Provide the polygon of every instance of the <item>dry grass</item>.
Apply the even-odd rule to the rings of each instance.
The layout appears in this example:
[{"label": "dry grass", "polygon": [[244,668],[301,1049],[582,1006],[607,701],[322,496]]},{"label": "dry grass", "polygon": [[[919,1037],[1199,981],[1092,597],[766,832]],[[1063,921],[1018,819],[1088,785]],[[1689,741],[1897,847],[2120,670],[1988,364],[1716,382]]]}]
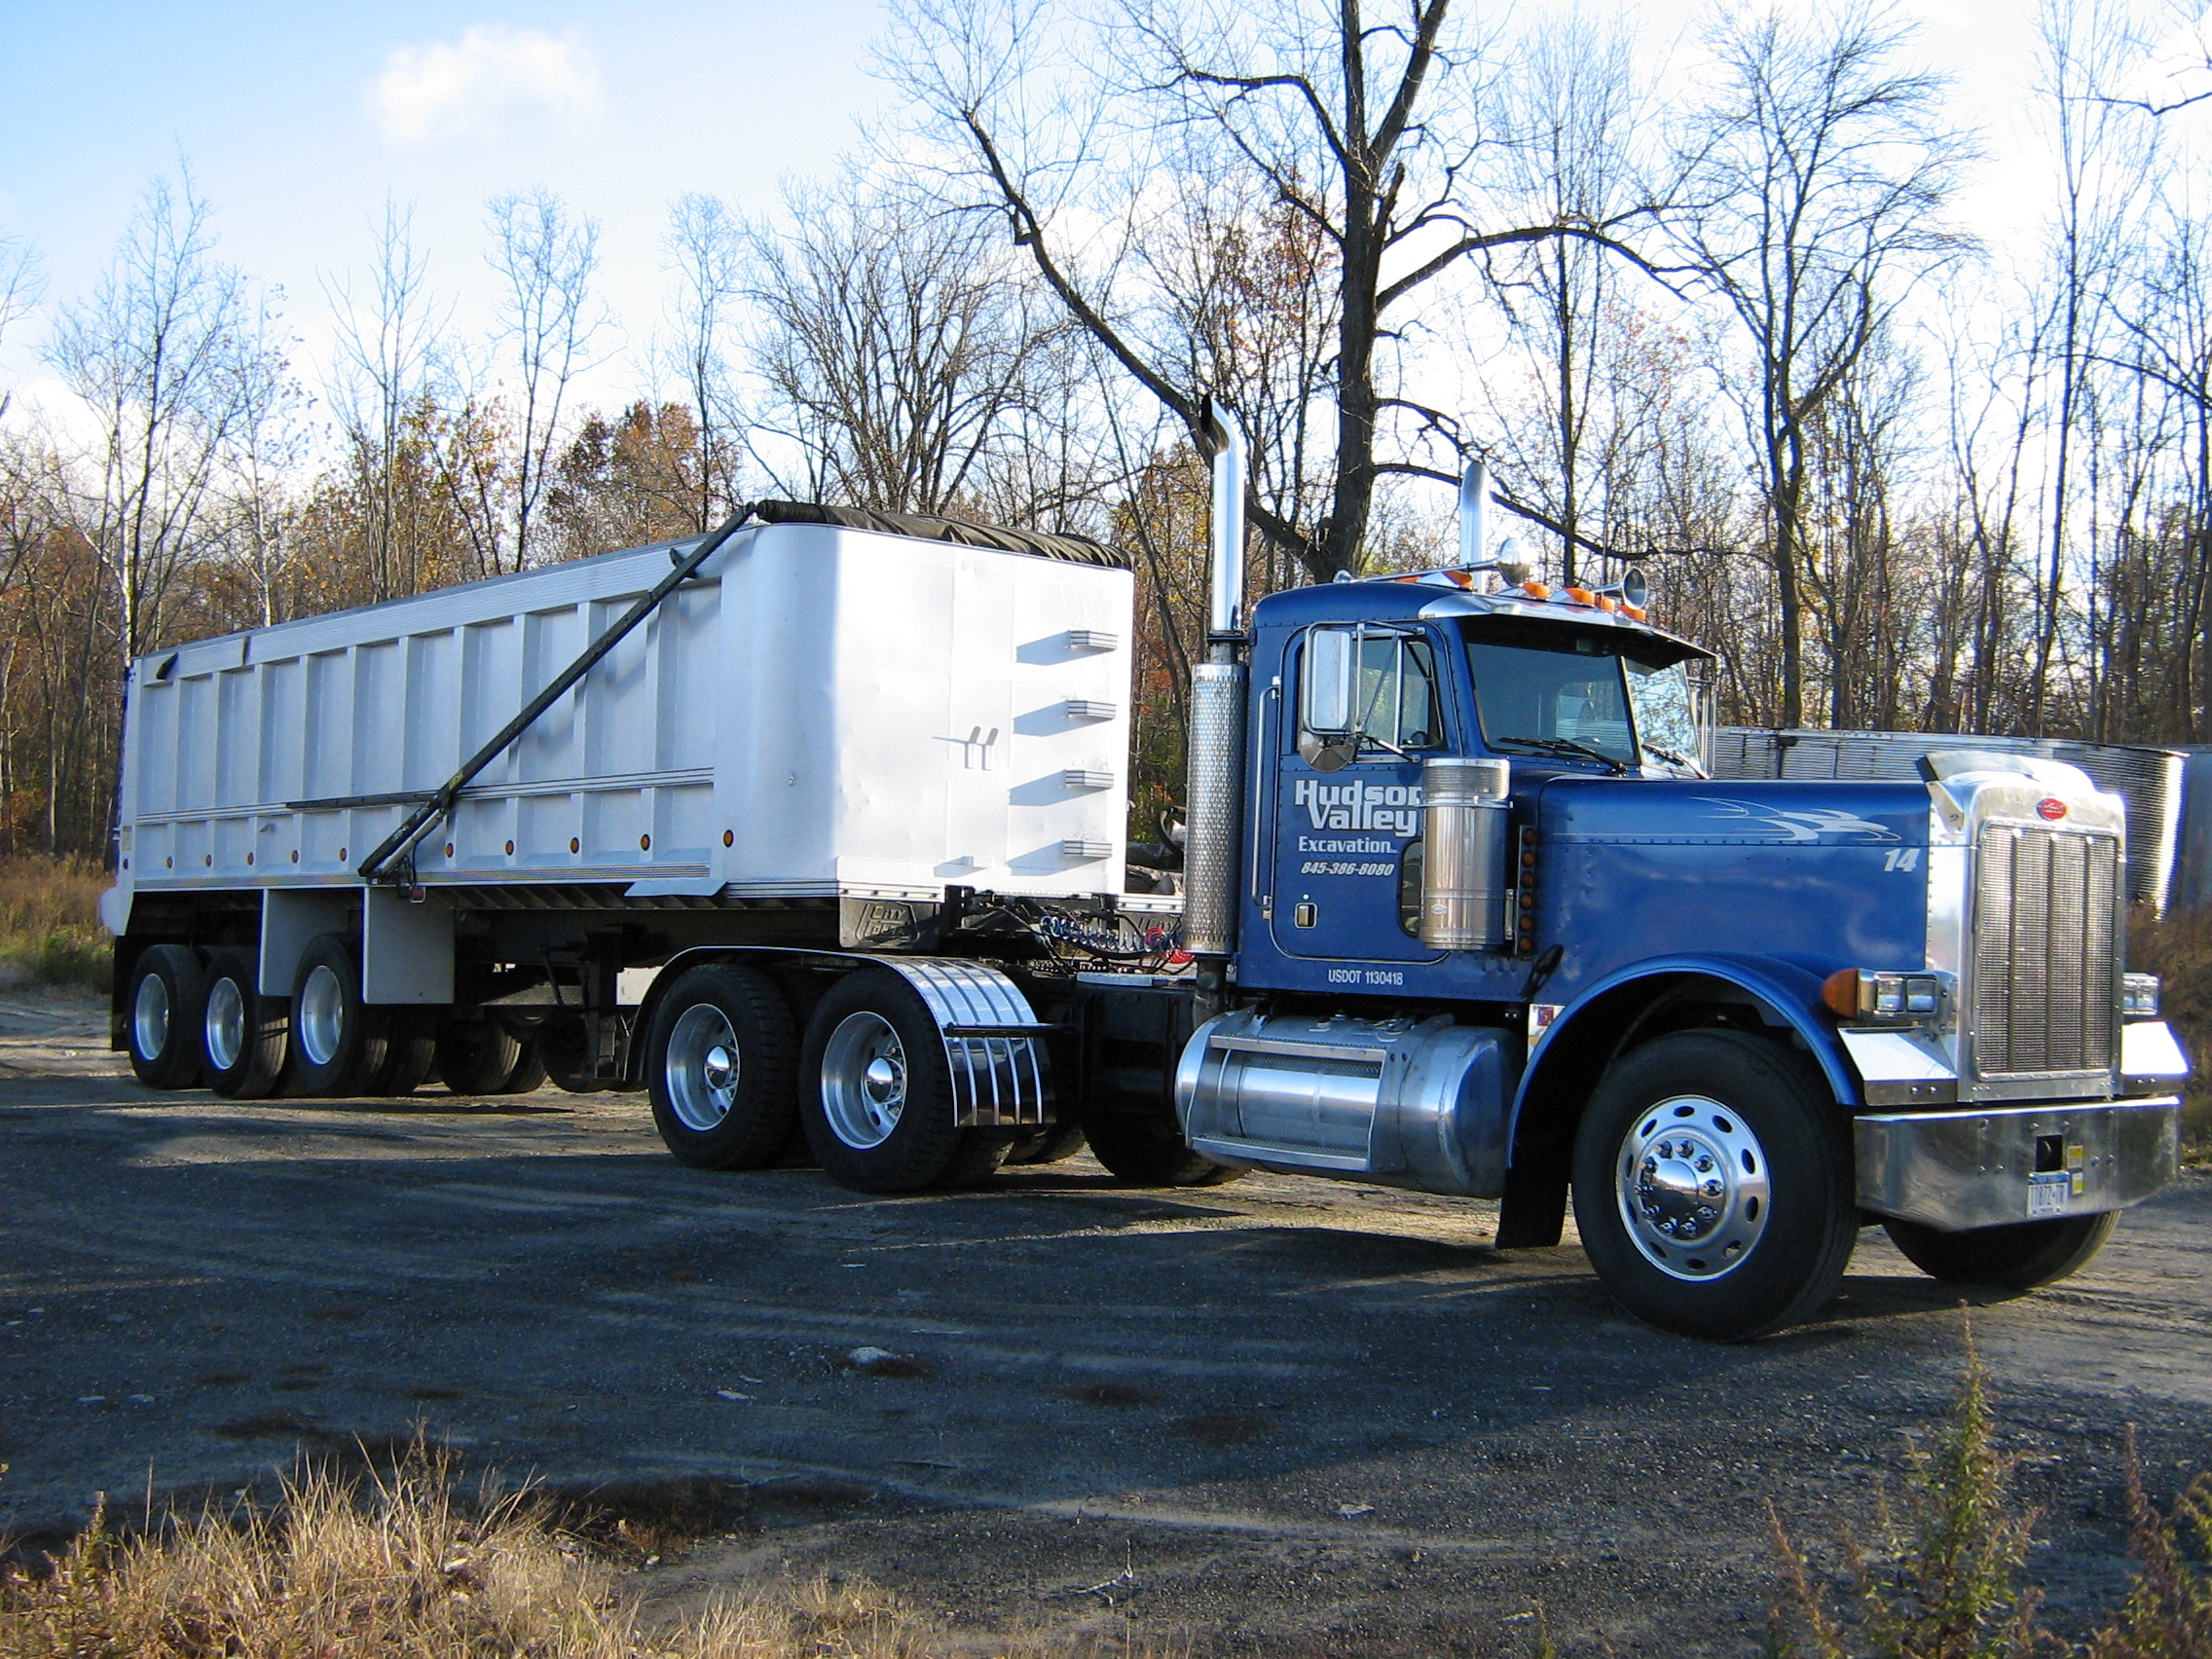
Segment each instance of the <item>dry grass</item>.
[{"label": "dry grass", "polygon": [[0,859],[0,977],[14,983],[30,982],[106,990],[109,977],[110,942],[96,913],[99,895],[112,881],[107,871],[92,864],[33,857]]},{"label": "dry grass", "polygon": [[1788,1534],[1770,1501],[1771,1535],[1782,1562],[1783,1590],[1771,1649],[1786,1659],[2207,1659],[2212,1653],[2212,1477],[2199,1475],[2179,1496],[2169,1516],[2147,1493],[2130,1430],[2127,1490],[2133,1569],[2124,1598],[2085,1645],[2068,1641],[2045,1623],[2033,1584],[2024,1581],[2038,1514],[2015,1506],[2009,1493],[2010,1462],[1998,1446],[1989,1376],[1968,1336],[1965,1382],[1945,1424],[1914,1463],[1899,1503],[1881,1501],[1875,1549],[1869,1553],[1847,1528],[1836,1536],[1849,1589],[1839,1593]]},{"label": "dry grass", "polygon": [[1161,1654],[1141,1641],[1058,1643],[951,1633],[874,1587],[818,1581],[720,1600],[694,1617],[656,1621],[641,1613],[617,1567],[586,1540],[573,1508],[531,1492],[459,1493],[450,1457],[416,1445],[386,1472],[352,1476],[314,1466],[287,1484],[273,1510],[171,1519],[131,1537],[121,1537],[103,1515],[41,1574],[15,1568],[0,1576],[0,1659],[330,1659],[347,1654],[387,1654],[415,1659],[1043,1659],[1046,1654]]},{"label": "dry grass", "polygon": [[2184,1159],[2196,1163],[2212,1161],[2212,908],[2171,913],[2163,920],[2139,915],[2131,921],[2127,947],[2129,969],[2162,977],[2162,1010],[2197,1069],[2185,1088]]}]

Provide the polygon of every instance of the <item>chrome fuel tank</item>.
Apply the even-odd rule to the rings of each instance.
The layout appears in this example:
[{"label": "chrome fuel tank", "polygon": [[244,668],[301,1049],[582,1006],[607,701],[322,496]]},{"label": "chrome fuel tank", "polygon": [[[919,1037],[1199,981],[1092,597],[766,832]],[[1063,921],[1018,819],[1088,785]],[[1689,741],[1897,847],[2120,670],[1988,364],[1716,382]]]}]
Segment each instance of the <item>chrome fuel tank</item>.
[{"label": "chrome fuel tank", "polygon": [[1448,1016],[1365,1020],[1239,1011],[1216,1017],[1194,1032],[1177,1067],[1177,1109],[1186,1137],[1195,1149],[1223,1163],[1354,1178],[1457,1196],[1495,1197],[1503,1185],[1506,1119],[1520,1064],[1519,1043],[1500,1029],[1455,1024]]}]

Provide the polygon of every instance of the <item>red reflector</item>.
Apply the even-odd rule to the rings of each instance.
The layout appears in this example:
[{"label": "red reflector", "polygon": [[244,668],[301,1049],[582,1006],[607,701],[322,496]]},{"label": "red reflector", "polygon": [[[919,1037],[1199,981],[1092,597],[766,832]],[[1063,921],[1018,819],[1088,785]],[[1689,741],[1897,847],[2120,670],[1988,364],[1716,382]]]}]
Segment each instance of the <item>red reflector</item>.
[{"label": "red reflector", "polygon": [[2045,797],[2038,802],[2037,809],[2040,816],[2046,821],[2056,822],[2067,816],[2068,808],[2065,802],[2055,797]]}]

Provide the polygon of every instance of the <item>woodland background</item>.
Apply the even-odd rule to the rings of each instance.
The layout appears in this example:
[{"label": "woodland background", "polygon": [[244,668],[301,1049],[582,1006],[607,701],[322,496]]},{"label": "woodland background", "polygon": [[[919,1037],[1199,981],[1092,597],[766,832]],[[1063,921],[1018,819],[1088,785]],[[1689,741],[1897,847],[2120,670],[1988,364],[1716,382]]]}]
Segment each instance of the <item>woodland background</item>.
[{"label": "woodland background", "polygon": [[[1515,535],[1553,579],[1613,580],[1630,559],[1651,574],[1658,620],[1721,651],[1714,691],[1724,721],[2027,733],[2159,743],[2212,742],[2212,208],[2193,149],[2205,54],[2167,12],[2099,0],[2041,0],[2033,200],[2015,203],[2027,235],[1985,247],[1956,221],[1958,192],[1990,158],[1895,17],[1859,3],[1724,8],[1672,64],[1606,13],[1533,6],[1518,20],[1445,0],[1342,4],[901,0],[878,56],[903,102],[830,178],[794,180],[765,216],[703,191],[669,203],[664,314],[624,335],[596,295],[599,227],[546,188],[489,202],[483,241],[502,301],[489,333],[458,329],[401,203],[366,234],[361,266],[322,277],[341,321],[336,349],[311,363],[285,325],[284,296],[223,260],[217,209],[180,169],[149,183],[103,276],[85,293],[48,293],[34,244],[0,232],[0,329],[30,337],[65,397],[0,392],[0,853],[108,857],[124,666],[158,645],[701,531],[752,498],[779,495],[1086,533],[1127,551],[1139,589],[1139,813],[1148,820],[1179,793],[1184,668],[1201,634],[1206,479],[1193,439],[1205,394],[1224,396],[1253,439],[1253,590],[1440,562],[1455,545],[1448,484],[1469,455],[1492,461]],[[641,390],[625,404],[583,406],[618,351]]]}]

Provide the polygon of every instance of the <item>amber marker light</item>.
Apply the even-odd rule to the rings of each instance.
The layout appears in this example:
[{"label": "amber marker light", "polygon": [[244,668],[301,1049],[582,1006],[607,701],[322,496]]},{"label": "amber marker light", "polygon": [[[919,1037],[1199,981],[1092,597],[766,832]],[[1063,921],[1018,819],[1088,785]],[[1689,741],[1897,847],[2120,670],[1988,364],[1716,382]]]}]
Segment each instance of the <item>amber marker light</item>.
[{"label": "amber marker light", "polygon": [[1624,603],[1621,608],[1623,613],[1636,621],[1642,622],[1647,619],[1647,613],[1644,608]]},{"label": "amber marker light", "polygon": [[1859,1012],[1859,971],[1855,969],[1842,969],[1832,974],[1824,981],[1823,1000],[1825,1006],[1840,1018],[1856,1018]]},{"label": "amber marker light", "polygon": [[1552,591],[1548,585],[1537,581],[1530,581],[1523,584],[1524,591],[1533,598],[1539,600],[1549,600]]}]

